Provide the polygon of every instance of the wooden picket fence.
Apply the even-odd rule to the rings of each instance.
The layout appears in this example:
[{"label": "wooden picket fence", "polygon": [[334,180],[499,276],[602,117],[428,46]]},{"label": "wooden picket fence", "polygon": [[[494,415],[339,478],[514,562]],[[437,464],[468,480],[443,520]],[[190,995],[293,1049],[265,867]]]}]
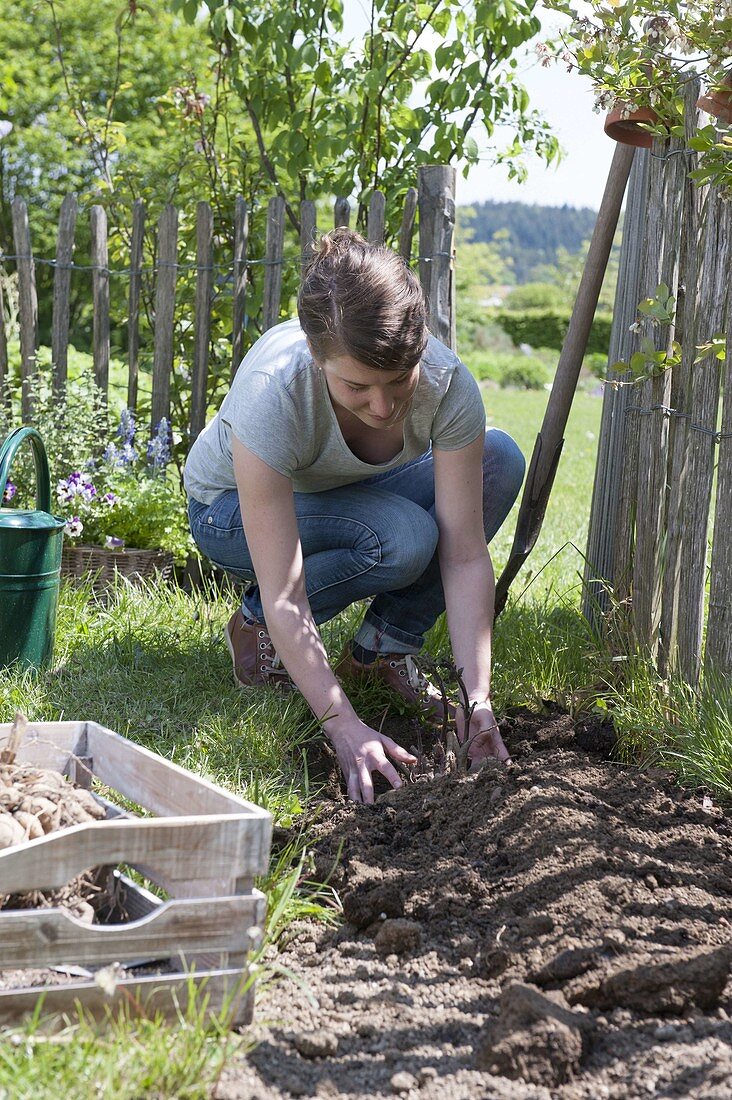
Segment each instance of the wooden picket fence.
[{"label": "wooden picket fence", "polygon": [[[418,262],[419,277],[428,298],[430,330],[450,347],[455,345],[454,269],[455,168],[428,165],[418,169],[417,185],[406,192],[397,249],[408,263]],[[122,272],[110,270],[108,255],[108,229],[105,209],[97,204],[90,208],[91,264],[82,267],[90,272],[93,309],[93,361],[95,381],[104,394],[108,394],[110,358],[110,277],[118,275],[128,279],[127,310],[127,405],[137,408],[140,365],[140,316],[146,210],[141,199],[133,207],[129,263]],[[249,273],[254,263],[263,265],[263,300],[259,327],[264,331],[280,321],[285,235],[285,202],[281,196],[270,199],[266,212],[265,256],[255,259],[248,257],[250,213],[243,197],[235,201],[231,271],[232,318],[232,374],[244,355]],[[178,270],[178,209],[168,204],[161,214],[156,225],[154,279],[151,428],[170,415]],[[214,218],[209,202],[196,204],[196,260],[195,269],[194,352],[190,372],[190,422],[177,426],[193,442],[205,424],[210,361],[211,305],[215,289]],[[38,370],[38,316],[35,267],[27,205],[21,197],[12,203],[14,248],[2,250],[0,262],[17,271],[23,420],[32,423],[33,415],[29,381]],[[77,196],[67,195],[61,205],[55,258],[43,260],[54,264],[51,365],[54,386],[60,390],[67,377],[71,283],[78,210]],[[300,203],[300,266],[312,256],[312,244],[317,235],[315,202],[309,200]],[[377,191],[371,197],[368,213],[367,238],[374,243],[384,242],[386,196]],[[8,348],[0,296],[0,393],[9,376]],[[335,199],[334,226],[349,225],[350,205],[346,198]],[[418,256],[413,258],[413,237],[418,227]]]},{"label": "wooden picket fence", "polygon": [[[635,384],[629,372],[611,371],[612,384],[606,386],[587,551],[585,615],[596,622],[608,610],[630,624],[632,639],[655,658],[662,673],[677,673],[690,683],[697,683],[702,669],[728,675],[732,670],[732,415],[732,339],[727,339],[726,362],[720,363],[709,345],[732,321],[732,206],[714,186],[697,186],[687,175],[696,163],[688,142],[695,130],[695,88],[689,88],[686,136],[637,152],[630,181],[609,363],[628,362],[643,338],[651,336],[658,350],[670,350],[675,339],[681,346],[680,361],[669,370]],[[654,325],[638,312],[639,301],[654,297],[658,284],[665,284],[676,301],[673,324]],[[711,526],[715,464],[717,469],[713,531]]]}]

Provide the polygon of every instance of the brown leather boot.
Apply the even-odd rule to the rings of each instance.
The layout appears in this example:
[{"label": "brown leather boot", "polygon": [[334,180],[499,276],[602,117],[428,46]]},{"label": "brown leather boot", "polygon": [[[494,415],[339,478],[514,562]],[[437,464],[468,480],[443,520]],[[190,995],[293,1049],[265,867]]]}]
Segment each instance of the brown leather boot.
[{"label": "brown leather boot", "polygon": [[239,608],[232,616],[227,625],[225,634],[227,645],[232,657],[235,681],[240,687],[257,686],[271,686],[287,691],[294,690],[295,686],[275,651],[272,641],[264,624],[248,623]]},{"label": "brown leather boot", "polygon": [[[350,642],[344,650],[335,670],[336,675],[343,679],[377,679],[399,695],[411,705],[420,708],[424,717],[433,722],[442,722],[445,711],[445,701],[440,690],[420,670],[416,656],[412,654],[379,654],[373,662],[364,664],[353,657]],[[455,705],[448,698],[447,703],[448,718],[454,719],[455,715]]]}]

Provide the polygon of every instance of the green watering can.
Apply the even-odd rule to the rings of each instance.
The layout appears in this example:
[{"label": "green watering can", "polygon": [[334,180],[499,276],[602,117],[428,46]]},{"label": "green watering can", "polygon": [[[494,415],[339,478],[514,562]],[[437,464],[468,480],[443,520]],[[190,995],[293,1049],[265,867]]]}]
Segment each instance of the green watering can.
[{"label": "green watering can", "polygon": [[9,477],[11,463],[21,445],[27,440],[33,447],[36,478],[36,511],[0,507],[0,668],[17,661],[37,668],[49,662],[52,657],[60,579],[61,559],[65,521],[51,514],[50,472],[44,445],[40,435],[33,427],[15,428],[0,449],[0,501]]}]

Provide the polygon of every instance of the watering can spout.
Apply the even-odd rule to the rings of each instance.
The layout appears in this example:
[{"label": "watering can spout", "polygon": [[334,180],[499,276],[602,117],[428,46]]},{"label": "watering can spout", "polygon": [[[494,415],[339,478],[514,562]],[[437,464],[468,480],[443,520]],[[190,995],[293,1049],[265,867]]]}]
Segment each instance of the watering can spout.
[{"label": "watering can spout", "polygon": [[0,668],[16,663],[38,668],[49,663],[52,657],[59,590],[64,521],[51,513],[50,475],[46,453],[41,436],[34,428],[26,426],[12,431],[0,449],[0,499],[10,478],[11,465],[20,447],[27,442],[33,449],[36,478],[36,508],[31,510],[0,507]]}]

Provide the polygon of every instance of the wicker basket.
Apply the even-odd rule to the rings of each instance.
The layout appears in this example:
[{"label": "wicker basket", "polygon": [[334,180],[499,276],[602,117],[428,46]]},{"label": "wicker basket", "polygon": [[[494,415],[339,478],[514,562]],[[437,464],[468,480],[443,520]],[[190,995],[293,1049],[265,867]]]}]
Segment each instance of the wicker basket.
[{"label": "wicker basket", "polygon": [[156,576],[164,580],[169,579],[172,574],[174,558],[171,552],[158,549],[131,549],[109,550],[99,547],[84,545],[65,545],[62,554],[61,577],[73,581],[87,581],[91,576],[94,589],[100,589],[109,585],[118,574],[134,581],[146,580]]}]

